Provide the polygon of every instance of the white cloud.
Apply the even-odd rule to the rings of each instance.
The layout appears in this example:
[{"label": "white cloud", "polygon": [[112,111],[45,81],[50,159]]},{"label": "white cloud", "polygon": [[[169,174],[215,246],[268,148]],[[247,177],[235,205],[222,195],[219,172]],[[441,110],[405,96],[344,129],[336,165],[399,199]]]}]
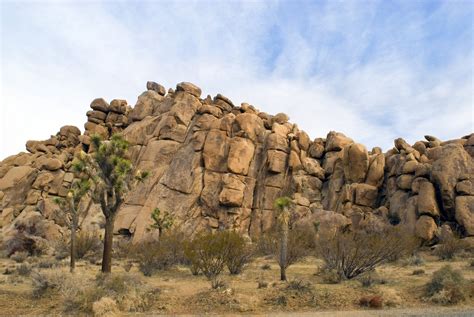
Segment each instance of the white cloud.
[{"label": "white cloud", "polygon": [[[424,25],[446,12],[448,22],[456,21],[459,9],[441,8],[426,19],[415,12],[405,17],[391,16],[379,23],[378,2],[367,2],[366,6],[353,5],[341,10],[341,5],[331,2],[322,8],[297,8],[298,17],[281,15],[281,3],[240,3],[166,2],[129,5],[118,3],[71,3],[66,4],[2,3],[2,22],[0,159],[23,149],[27,139],[47,139],[65,124],[83,125],[90,100],[100,96],[107,99],[126,98],[133,105],[148,80],[155,80],[171,88],[179,81],[190,81],[199,85],[205,94],[223,93],[237,104],[246,101],[269,113],[287,112],[292,120],[313,137],[324,137],[329,130],[341,131],[370,147],[378,145],[387,150],[395,137],[403,137],[412,143],[426,134],[433,134],[443,139],[459,137],[473,131],[473,88],[472,45],[437,67],[429,67],[424,64],[429,60],[423,49],[423,39],[428,35]],[[269,66],[268,57],[275,53],[274,68]],[[278,38],[278,47],[273,47],[271,36]],[[421,54],[410,55],[415,47]],[[472,36],[472,29],[465,31]]]}]

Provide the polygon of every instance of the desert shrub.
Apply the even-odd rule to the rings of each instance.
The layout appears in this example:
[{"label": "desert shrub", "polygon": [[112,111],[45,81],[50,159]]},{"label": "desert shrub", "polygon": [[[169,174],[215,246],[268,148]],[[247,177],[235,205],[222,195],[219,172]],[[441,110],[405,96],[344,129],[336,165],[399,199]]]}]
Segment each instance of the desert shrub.
[{"label": "desert shrub", "polygon": [[417,269],[413,271],[412,274],[413,275],[421,275],[425,274],[425,271],[422,269]]},{"label": "desert shrub", "polygon": [[425,264],[425,262],[423,258],[419,255],[417,254],[415,254],[402,260],[401,263],[402,266],[420,266]]},{"label": "desert shrub", "polygon": [[180,231],[165,231],[158,240],[146,241],[135,246],[132,250],[133,257],[139,262],[139,270],[146,276],[150,276],[159,270],[167,269],[174,265],[180,264],[184,264],[187,262],[184,254],[184,247],[185,235]]},{"label": "desert shrub", "polygon": [[22,231],[16,231],[15,234],[9,237],[3,242],[3,246],[6,252],[7,256],[11,257],[14,253],[21,252],[26,252],[30,255],[38,255],[42,254],[44,250],[37,243],[38,238],[36,240],[30,237]]},{"label": "desert shrub", "polygon": [[260,268],[263,270],[271,270],[271,265],[269,264],[263,264]]},{"label": "desert shrub", "polygon": [[266,281],[260,280],[257,283],[257,288],[259,289],[266,288],[268,287],[268,283]]},{"label": "desert shrub", "polygon": [[123,266],[124,271],[128,273],[128,271],[129,273],[132,267],[133,267],[133,263],[129,261],[124,263],[123,262],[122,268]]},{"label": "desert shrub", "polygon": [[50,291],[55,290],[59,290],[62,284],[68,281],[69,277],[66,276],[62,271],[50,272],[42,272],[32,271],[30,275],[32,282],[32,295],[35,299],[43,296]]},{"label": "desert shrub", "polygon": [[469,263],[469,267],[474,268],[474,259],[471,259]]},{"label": "desert shrub", "polygon": [[30,264],[26,263],[23,263],[16,268],[17,273],[21,276],[27,276],[31,273],[32,269]]},{"label": "desert shrub", "polygon": [[51,259],[46,259],[38,262],[38,268],[46,269],[47,268],[52,268],[57,265],[57,262],[55,260]]},{"label": "desert shrub", "polygon": [[327,268],[335,270],[342,278],[351,279],[363,273],[372,271],[379,265],[388,261],[395,256],[400,256],[412,253],[413,249],[415,245],[409,236],[396,228],[389,227],[382,231],[378,232],[374,232],[343,230],[338,230],[331,234],[320,234],[317,241],[317,255],[323,259]]},{"label": "desert shrub", "polygon": [[117,306],[117,302],[112,298],[108,297],[103,297],[97,301],[93,303],[92,307],[92,311],[94,315],[94,316],[99,317],[114,316],[118,314],[119,310]]},{"label": "desert shrub", "polygon": [[441,240],[441,244],[437,245],[437,246],[434,252],[436,256],[443,260],[452,260],[455,256],[468,247],[465,241],[461,240],[453,234],[448,236]]},{"label": "desert shrub", "polygon": [[324,267],[317,272],[317,275],[321,277],[324,283],[329,284],[337,284],[341,282],[342,280],[341,276],[340,276],[336,270],[330,268]]},{"label": "desert shrub", "polygon": [[70,241],[68,236],[64,236],[62,239],[58,239],[51,242],[54,252],[54,256],[57,260],[61,260],[65,259],[70,256]]},{"label": "desert shrub", "polygon": [[76,237],[76,258],[81,259],[87,256],[93,256],[101,253],[102,249],[102,243],[97,232],[86,231],[84,230],[78,233]]},{"label": "desert shrub", "polygon": [[10,260],[11,259],[18,263],[23,263],[28,257],[29,253],[25,251],[18,251],[16,252],[10,256]]},{"label": "desert shrub", "polygon": [[211,280],[211,285],[212,289],[218,289],[227,288],[228,285],[227,284],[223,279],[217,277],[212,279]]},{"label": "desert shrub", "polygon": [[466,281],[460,271],[454,270],[449,264],[434,272],[432,278],[426,286],[426,295],[433,302],[446,305],[449,304],[456,304],[465,299],[466,295]]},{"label": "desert shrub", "polygon": [[[150,306],[152,297],[154,292],[150,290],[137,278],[131,275],[113,274],[99,274],[94,282],[87,284],[82,283],[75,286],[69,285],[67,283],[62,284],[61,291],[63,298],[63,304],[66,311],[72,311],[94,312],[94,303],[100,302],[103,297],[112,299],[120,310],[126,312],[139,312],[147,310]],[[74,280],[70,277],[69,283]]]},{"label": "desert shrub", "polygon": [[262,256],[269,256],[267,255],[273,256],[275,253],[276,248],[277,250],[277,238],[278,240],[277,234],[274,229],[273,231],[263,233],[259,236],[256,242],[256,254]]},{"label": "desert shrub", "polygon": [[226,234],[222,231],[214,233],[199,233],[195,238],[185,245],[185,254],[192,267],[197,268],[201,272],[210,280],[216,279],[219,274],[221,273],[224,268],[229,250],[226,243]]},{"label": "desert shrub", "polygon": [[299,279],[294,279],[289,281],[287,287],[285,287],[289,290],[294,290],[298,292],[310,292],[311,290],[311,284],[308,282],[304,282],[303,280]]},{"label": "desert shrub", "polygon": [[226,256],[225,263],[230,273],[234,275],[240,274],[245,266],[250,262],[252,258],[254,253],[253,249],[247,242],[244,237],[237,233],[233,231],[228,231],[224,233],[224,238],[226,241]]}]

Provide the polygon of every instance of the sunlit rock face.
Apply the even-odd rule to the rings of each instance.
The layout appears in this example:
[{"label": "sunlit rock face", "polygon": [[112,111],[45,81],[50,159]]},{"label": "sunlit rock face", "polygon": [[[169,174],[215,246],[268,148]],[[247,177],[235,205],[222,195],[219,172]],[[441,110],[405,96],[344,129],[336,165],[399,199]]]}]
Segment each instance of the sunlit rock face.
[{"label": "sunlit rock face", "polygon": [[[147,90],[140,95],[134,107],[129,106],[125,100],[112,100],[108,102],[99,97],[91,102],[83,135],[77,127],[64,125],[56,135],[44,141],[27,141],[26,152],[8,157],[0,163],[0,218],[4,236],[13,234],[21,226],[43,226],[43,239],[54,239],[64,233],[64,228],[55,211],[58,207],[53,203],[54,197],[64,197],[74,177],[70,166],[75,154],[81,151],[91,152],[90,136],[96,133],[106,139],[115,133],[121,133],[130,144],[130,158],[138,169],[149,171],[151,175],[129,193],[118,214],[115,229],[117,234],[125,233],[140,242],[149,232],[151,210],[158,208],[171,214],[175,225],[191,235],[200,230],[233,229],[253,238],[270,229],[274,222],[273,203],[278,196],[289,196],[294,200],[293,219],[311,219],[327,226],[339,223],[357,225],[378,222],[401,226],[425,241],[435,241],[444,223],[465,236],[474,236],[474,134],[444,142],[432,136],[410,145],[401,138],[395,140],[394,148],[383,154],[380,148],[370,150],[341,133],[330,131],[326,137],[312,140],[283,114],[269,115],[246,103],[237,106],[223,95],[202,98],[200,88],[193,84],[184,82],[169,90],[154,82],[147,82]],[[81,226],[88,230],[100,229],[104,223],[98,205],[90,204],[89,214]]]}]

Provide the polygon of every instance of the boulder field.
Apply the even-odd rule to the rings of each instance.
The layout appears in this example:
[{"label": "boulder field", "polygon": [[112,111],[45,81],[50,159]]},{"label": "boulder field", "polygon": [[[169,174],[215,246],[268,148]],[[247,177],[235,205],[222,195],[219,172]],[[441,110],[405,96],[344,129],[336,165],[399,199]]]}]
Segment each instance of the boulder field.
[{"label": "boulder field", "polygon": [[[464,237],[474,236],[474,133],[454,140],[442,141],[433,136],[425,136],[425,140],[411,145],[401,138],[395,139],[393,148],[384,153],[377,147],[370,150],[341,133],[330,131],[325,138],[312,139],[284,114],[269,115],[246,103],[237,106],[224,95],[202,97],[200,87],[184,82],[169,90],[154,82],[148,82],[146,91],[140,95],[134,107],[129,106],[127,101],[116,99],[109,102],[101,98],[92,101],[83,133],[75,126],[63,126],[58,133],[43,141],[27,141],[25,151],[0,161],[0,224],[4,241],[20,229],[48,240],[60,238],[66,232],[53,199],[65,196],[74,177],[70,167],[76,152],[90,150],[90,136],[97,133],[106,139],[115,133],[121,133],[130,144],[130,158],[137,168],[151,172],[150,176],[129,193],[116,218],[116,234],[131,236],[135,242],[147,236],[153,208],[158,208],[173,215],[175,224],[190,234],[205,229],[233,229],[253,238],[270,229],[274,221],[273,205],[276,198],[285,195],[294,199],[293,214],[295,219],[313,219],[323,226],[334,226],[342,223],[354,226],[375,226],[384,223],[401,226],[428,243],[435,243],[443,231],[456,231]],[[83,205],[91,207],[81,226],[82,231],[100,229],[104,223],[98,205],[85,201]]]}]

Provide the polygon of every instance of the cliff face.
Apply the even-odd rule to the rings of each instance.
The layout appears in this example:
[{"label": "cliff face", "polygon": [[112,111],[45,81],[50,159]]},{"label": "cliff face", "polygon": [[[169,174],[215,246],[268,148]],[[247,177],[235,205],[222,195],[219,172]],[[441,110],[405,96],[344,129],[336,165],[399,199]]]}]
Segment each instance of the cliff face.
[{"label": "cliff face", "polygon": [[[324,138],[311,139],[283,114],[271,115],[261,112],[245,102],[238,107],[222,95],[200,99],[201,90],[193,84],[181,83],[167,93],[161,85],[150,82],[132,109],[125,100],[114,100],[109,103],[102,99],[92,101],[83,136],[77,127],[65,126],[47,141],[28,141],[26,145],[28,152],[9,157],[0,163],[0,209],[4,240],[17,230],[34,227],[45,239],[54,239],[63,233],[62,224],[55,211],[54,196],[65,196],[74,176],[69,169],[75,152],[89,149],[90,135],[97,133],[106,138],[119,131],[131,144],[130,158],[139,169],[150,171],[150,177],[129,194],[118,215],[115,228],[118,234],[132,235],[136,242],[144,237],[151,222],[150,213],[155,208],[171,213],[177,224],[190,233],[207,228],[231,228],[253,237],[269,229],[274,221],[273,204],[277,197],[289,194],[295,201],[294,218],[311,217],[326,225],[338,220],[357,226],[387,222],[404,226],[425,241],[434,241],[443,231],[455,229],[465,236],[474,236],[474,133],[456,140],[443,142],[431,136],[410,146],[402,139],[395,140],[395,147],[384,154],[380,148],[367,149],[341,133],[331,132]],[[103,220],[97,205],[93,204],[82,226],[86,230],[100,227]]]}]

